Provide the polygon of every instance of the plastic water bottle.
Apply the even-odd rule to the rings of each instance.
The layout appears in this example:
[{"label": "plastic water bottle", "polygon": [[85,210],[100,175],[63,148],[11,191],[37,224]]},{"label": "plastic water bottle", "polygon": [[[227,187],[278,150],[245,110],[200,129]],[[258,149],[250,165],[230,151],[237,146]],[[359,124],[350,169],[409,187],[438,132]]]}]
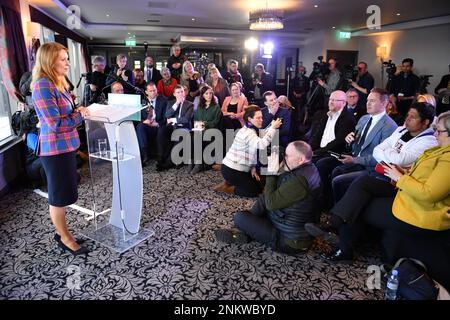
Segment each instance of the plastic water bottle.
[{"label": "plastic water bottle", "polygon": [[395,270],[392,270],[391,274],[387,282],[387,285],[385,293],[385,299],[388,300],[396,300],[397,295],[397,291],[399,283],[398,276],[398,271],[394,269]]}]

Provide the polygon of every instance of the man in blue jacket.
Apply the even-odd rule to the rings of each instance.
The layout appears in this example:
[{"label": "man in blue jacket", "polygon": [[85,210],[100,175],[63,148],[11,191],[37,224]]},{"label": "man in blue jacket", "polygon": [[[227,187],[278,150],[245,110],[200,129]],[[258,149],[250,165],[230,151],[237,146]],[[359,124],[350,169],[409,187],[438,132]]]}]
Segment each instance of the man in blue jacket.
[{"label": "man in blue jacket", "polygon": [[[319,160],[316,164],[321,176],[322,181],[324,185],[324,194],[332,195],[334,202],[337,202],[343,195],[353,180],[374,170],[377,163],[373,156],[373,149],[391,135],[397,127],[396,123],[388,116],[385,110],[389,99],[389,94],[386,90],[378,88],[373,88],[370,93],[367,100],[367,115],[365,115],[358,121],[355,131],[348,134],[345,140],[352,150],[350,154],[333,155]],[[332,204],[329,196],[325,204],[325,209]]]}]

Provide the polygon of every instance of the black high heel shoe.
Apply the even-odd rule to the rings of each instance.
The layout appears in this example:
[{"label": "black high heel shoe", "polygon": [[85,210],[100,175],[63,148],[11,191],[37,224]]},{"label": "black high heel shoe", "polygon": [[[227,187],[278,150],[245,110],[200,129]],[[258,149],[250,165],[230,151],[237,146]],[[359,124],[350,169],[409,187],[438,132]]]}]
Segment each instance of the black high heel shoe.
[{"label": "black high heel shoe", "polygon": [[74,255],[75,256],[76,256],[89,253],[90,251],[89,249],[83,246],[82,246],[77,250],[75,250],[75,251],[66,246],[62,241],[59,241],[58,244],[59,247],[66,251],[68,251]]},{"label": "black high heel shoe", "polygon": [[[59,234],[55,233],[54,238],[55,241],[59,243],[60,241],[61,243],[61,236]],[[75,240],[79,245],[83,244],[86,240],[81,238],[75,238]]]}]

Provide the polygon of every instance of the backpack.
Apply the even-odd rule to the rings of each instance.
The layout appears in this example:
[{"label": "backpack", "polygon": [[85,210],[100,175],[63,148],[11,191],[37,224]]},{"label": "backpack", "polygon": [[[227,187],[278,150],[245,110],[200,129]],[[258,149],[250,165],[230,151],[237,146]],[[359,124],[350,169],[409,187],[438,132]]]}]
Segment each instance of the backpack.
[{"label": "backpack", "polygon": [[401,258],[396,262],[394,266],[384,266],[384,270],[387,271],[386,276],[389,276],[391,270],[395,269],[398,271],[399,283],[397,294],[402,298],[408,300],[436,300],[439,293],[439,287],[427,273],[427,267],[419,260],[411,258]]}]

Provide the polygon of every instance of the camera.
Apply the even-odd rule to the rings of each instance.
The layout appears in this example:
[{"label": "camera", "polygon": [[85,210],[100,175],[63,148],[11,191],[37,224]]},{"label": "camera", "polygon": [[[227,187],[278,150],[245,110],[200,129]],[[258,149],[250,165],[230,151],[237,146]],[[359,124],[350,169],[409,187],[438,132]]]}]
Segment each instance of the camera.
[{"label": "camera", "polygon": [[350,83],[353,81],[356,81],[358,74],[358,69],[356,66],[350,65],[346,65],[344,68],[344,70],[343,74],[345,79]]},{"label": "camera", "polygon": [[390,78],[394,76],[397,70],[396,64],[391,61],[393,60],[390,60],[386,62],[383,62],[383,67],[386,68],[385,70],[388,75]]},{"label": "camera", "polygon": [[323,60],[323,56],[318,56],[318,58],[319,62],[314,62],[313,65],[312,71],[310,77],[311,80],[317,81],[317,79],[325,80],[324,79],[326,74],[330,73],[329,72],[328,64],[324,61]]},{"label": "camera", "polygon": [[430,84],[429,79],[431,77],[433,77],[433,75],[421,75],[420,77],[419,75],[420,84],[419,89],[419,93],[422,94],[426,94],[427,92],[427,86]]}]

